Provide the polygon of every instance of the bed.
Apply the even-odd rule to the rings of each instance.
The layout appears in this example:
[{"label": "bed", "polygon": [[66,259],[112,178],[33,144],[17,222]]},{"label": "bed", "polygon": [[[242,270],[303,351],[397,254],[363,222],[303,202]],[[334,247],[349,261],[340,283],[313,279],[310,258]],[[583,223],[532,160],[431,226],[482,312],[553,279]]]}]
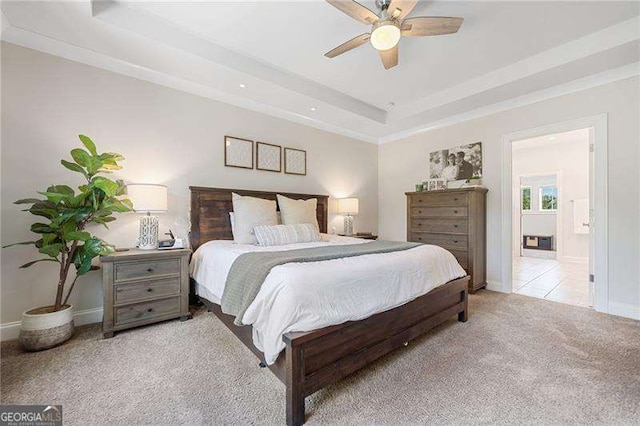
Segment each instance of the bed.
[{"label": "bed", "polygon": [[[251,326],[239,326],[234,324],[234,317],[223,313],[215,294],[201,291],[200,300],[258,357],[261,366],[267,366],[286,385],[286,422],[290,425],[303,425],[305,418],[305,397],[344,377],[456,315],[461,323],[468,319],[468,297],[467,293],[468,277],[461,277],[438,286],[432,290],[401,305],[364,318],[302,332],[287,332],[282,335],[283,350],[276,357],[272,354],[265,358],[265,354],[254,345],[254,331]],[[270,192],[191,187],[191,243],[194,250],[212,241],[233,239],[229,215],[232,210],[232,191],[241,195],[276,200],[276,192]],[[326,233],[328,217],[328,197],[320,195],[279,193],[289,198],[304,199],[316,198],[318,202],[316,214],[321,232]]]}]

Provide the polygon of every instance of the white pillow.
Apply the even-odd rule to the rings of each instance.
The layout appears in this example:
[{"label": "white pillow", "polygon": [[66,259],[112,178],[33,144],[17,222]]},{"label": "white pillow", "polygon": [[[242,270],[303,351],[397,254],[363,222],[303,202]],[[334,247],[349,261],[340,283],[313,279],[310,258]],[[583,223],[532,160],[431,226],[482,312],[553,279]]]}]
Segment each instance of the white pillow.
[{"label": "white pillow", "polygon": [[284,225],[288,225],[308,223],[314,225],[318,231],[319,227],[316,214],[317,206],[317,199],[314,198],[306,200],[294,200],[278,194],[277,197],[278,203],[282,217],[282,222]]},{"label": "white pillow", "polygon": [[[234,214],[233,212],[229,212],[230,221],[232,232],[233,235],[235,232],[235,227]],[[277,224],[280,225],[282,224],[281,214],[278,210],[277,212]]]},{"label": "white pillow", "polygon": [[232,229],[235,242],[241,244],[256,244],[257,241],[253,232],[254,226],[263,225],[277,225],[276,205],[275,201],[252,197],[242,196],[232,192],[233,212],[234,213],[233,220]]},{"label": "white pillow", "polygon": [[255,226],[253,230],[259,246],[273,246],[298,243],[313,242],[317,242],[322,241],[320,234],[315,226],[309,223],[302,224],[286,225],[264,226]]}]

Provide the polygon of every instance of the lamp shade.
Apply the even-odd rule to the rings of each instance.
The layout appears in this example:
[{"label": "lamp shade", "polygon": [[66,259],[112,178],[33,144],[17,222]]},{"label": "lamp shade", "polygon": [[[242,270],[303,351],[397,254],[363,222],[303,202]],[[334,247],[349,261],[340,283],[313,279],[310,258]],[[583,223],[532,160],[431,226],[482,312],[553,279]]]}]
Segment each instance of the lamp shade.
[{"label": "lamp shade", "polygon": [[131,184],[127,186],[128,197],[132,201],[134,211],[139,212],[165,212],[168,210],[167,205],[167,187],[163,185],[149,184]]},{"label": "lamp shade", "polygon": [[338,213],[343,214],[358,214],[359,210],[359,202],[358,198],[345,198],[338,200]]}]

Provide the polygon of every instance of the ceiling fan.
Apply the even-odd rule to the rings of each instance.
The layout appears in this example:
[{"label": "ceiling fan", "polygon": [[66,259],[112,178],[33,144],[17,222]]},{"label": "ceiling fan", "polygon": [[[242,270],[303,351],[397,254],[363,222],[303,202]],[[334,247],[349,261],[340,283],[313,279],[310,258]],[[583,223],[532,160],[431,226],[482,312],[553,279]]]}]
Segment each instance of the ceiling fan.
[{"label": "ceiling fan", "polygon": [[376,4],[381,11],[377,14],[353,0],[325,0],[330,4],[352,18],[362,23],[372,25],[372,32],[359,35],[324,54],[327,58],[333,58],[362,45],[369,40],[375,49],[379,51],[381,59],[386,70],[398,65],[398,44],[401,36],[425,36],[449,34],[456,33],[463,22],[463,18],[453,17],[420,17],[406,18],[417,4],[419,0],[376,0]]}]

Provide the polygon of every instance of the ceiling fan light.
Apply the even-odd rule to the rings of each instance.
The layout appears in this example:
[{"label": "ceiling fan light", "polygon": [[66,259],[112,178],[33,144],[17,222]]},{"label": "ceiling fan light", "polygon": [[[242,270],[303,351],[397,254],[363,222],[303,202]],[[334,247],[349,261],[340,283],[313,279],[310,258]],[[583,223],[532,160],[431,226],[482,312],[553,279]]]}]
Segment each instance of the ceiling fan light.
[{"label": "ceiling fan light", "polygon": [[371,34],[370,39],[371,43],[375,49],[382,51],[391,49],[397,45],[401,37],[401,32],[399,26],[392,22],[382,22],[380,25],[376,26]]}]

